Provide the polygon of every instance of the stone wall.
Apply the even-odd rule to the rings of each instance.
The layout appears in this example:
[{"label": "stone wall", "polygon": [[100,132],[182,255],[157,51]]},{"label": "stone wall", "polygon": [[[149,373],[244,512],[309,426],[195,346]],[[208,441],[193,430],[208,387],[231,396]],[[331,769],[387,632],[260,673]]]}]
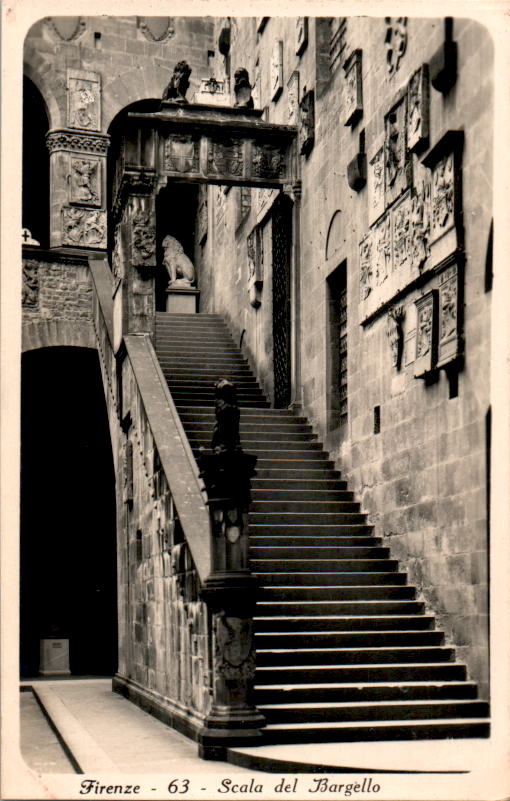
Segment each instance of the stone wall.
[{"label": "stone wall", "polygon": [[[300,256],[300,303],[293,311],[297,320],[302,381],[296,391],[321,438],[363,504],[379,535],[385,538],[434,611],[484,694],[488,691],[486,415],[489,407],[490,295],[487,284],[487,258],[492,212],[492,44],[490,35],[478,22],[455,18],[451,35],[458,51],[457,77],[446,92],[433,87],[423,63],[434,69],[433,57],[449,35],[443,19],[408,19],[407,24],[369,17],[343,20],[308,20],[308,44],[296,54],[297,19],[237,20],[232,34],[231,69],[246,65],[255,84],[254,96],[270,122],[293,121],[292,75],[299,70],[299,100],[304,101],[304,90],[315,89],[315,127],[313,144],[300,156],[302,177]],[[214,311],[225,314],[237,339],[243,330],[245,347],[267,391],[271,392],[272,352],[271,309],[271,258],[264,258],[260,307],[249,303],[249,265],[246,237],[263,217],[255,190],[246,222],[236,236],[233,223],[237,198],[230,191],[221,216],[217,205],[215,262]],[[328,318],[328,277],[342,263],[347,269],[347,366],[348,420],[340,426],[328,406],[328,364],[334,344]],[[450,320],[451,339],[439,342],[434,364],[423,361],[423,304],[437,297],[434,324],[443,340]],[[408,160],[398,176],[386,176],[386,194],[377,195],[377,158],[382,145],[389,154],[384,170],[392,172],[391,158]],[[400,267],[386,280],[384,260],[398,256]],[[399,154],[398,129],[407,122],[407,150]],[[441,203],[450,191],[452,208],[440,223]],[[441,182],[449,168],[455,176],[441,197]],[[310,133],[301,113],[300,145]],[[447,160],[447,149],[457,135],[456,155]],[[374,251],[367,256],[366,237],[374,237]],[[276,69],[278,52],[282,54],[283,74]],[[383,224],[386,220],[390,242],[385,246]],[[365,152],[368,182],[360,166]],[[406,233],[395,234],[403,220]],[[330,36],[333,56],[328,56]]]}]

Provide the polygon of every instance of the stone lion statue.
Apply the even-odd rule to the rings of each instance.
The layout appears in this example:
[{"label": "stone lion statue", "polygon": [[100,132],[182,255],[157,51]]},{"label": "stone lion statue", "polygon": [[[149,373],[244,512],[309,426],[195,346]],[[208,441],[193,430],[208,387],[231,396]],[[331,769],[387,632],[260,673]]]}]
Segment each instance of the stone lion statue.
[{"label": "stone lion statue", "polygon": [[183,247],[179,241],[171,235],[167,235],[163,240],[162,245],[164,252],[163,263],[169,275],[169,286],[191,286],[195,281],[195,272],[194,265],[184,251]]},{"label": "stone lion statue", "polygon": [[162,98],[163,101],[169,100],[173,100],[178,103],[188,103],[186,97],[186,93],[189,87],[189,78],[192,71],[186,61],[180,61],[175,65],[173,74],[171,79],[164,91]]}]

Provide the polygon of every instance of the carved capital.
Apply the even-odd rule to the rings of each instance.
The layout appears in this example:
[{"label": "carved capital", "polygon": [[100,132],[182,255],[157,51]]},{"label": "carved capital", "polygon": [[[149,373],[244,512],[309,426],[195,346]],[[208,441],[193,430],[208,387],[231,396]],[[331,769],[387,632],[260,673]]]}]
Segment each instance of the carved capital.
[{"label": "carved capital", "polygon": [[80,133],[65,129],[59,129],[48,132],[46,136],[46,143],[50,154],[59,151],[68,151],[92,154],[105,155],[107,154],[110,138],[107,134],[97,133],[88,133],[84,132]]}]

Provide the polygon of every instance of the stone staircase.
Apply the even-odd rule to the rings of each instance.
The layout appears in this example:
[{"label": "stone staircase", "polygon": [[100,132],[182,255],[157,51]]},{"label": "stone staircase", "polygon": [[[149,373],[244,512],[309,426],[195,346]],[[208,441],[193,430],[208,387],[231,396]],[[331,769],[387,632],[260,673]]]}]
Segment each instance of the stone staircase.
[{"label": "stone staircase", "polygon": [[374,531],[305,419],[285,409],[272,409],[219,314],[159,314],[156,323],[156,352],[193,451],[209,447],[214,423],[214,382],[224,376],[236,383],[241,411],[241,438],[244,449],[258,456],[257,475],[252,482],[253,502],[249,517],[251,567],[261,584],[255,619],[257,662],[254,703],[266,716],[263,744],[489,736],[488,703],[477,699],[477,686],[466,678],[466,666],[456,661],[454,648],[446,644],[406,577]]}]

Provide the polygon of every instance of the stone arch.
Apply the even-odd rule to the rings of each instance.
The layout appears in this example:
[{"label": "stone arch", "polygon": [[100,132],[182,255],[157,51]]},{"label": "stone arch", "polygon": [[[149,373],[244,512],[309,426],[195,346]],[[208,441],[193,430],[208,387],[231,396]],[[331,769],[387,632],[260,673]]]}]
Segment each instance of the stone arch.
[{"label": "stone arch", "polygon": [[23,74],[31,80],[41,95],[46,107],[50,130],[54,128],[62,127],[65,123],[65,107],[61,108],[56,96],[49,82],[44,76],[48,74],[49,70],[49,66],[39,54],[35,54],[32,62],[25,60],[23,64]]},{"label": "stone arch", "polygon": [[328,260],[339,251],[343,242],[342,235],[342,214],[341,210],[337,209],[332,216],[328,228],[326,240],[326,245],[325,258]]},{"label": "stone arch", "polygon": [[141,65],[105,83],[102,94],[102,105],[103,129],[107,131],[115,117],[126,107],[140,100],[155,98],[161,98],[163,91],[172,76],[172,68],[156,67],[152,65],[147,67]]},{"label": "stone arch", "polygon": [[67,346],[92,349],[97,350],[97,345],[92,324],[89,320],[83,322],[59,320],[36,320],[24,322],[22,329],[22,352],[25,352],[42,348]]}]

